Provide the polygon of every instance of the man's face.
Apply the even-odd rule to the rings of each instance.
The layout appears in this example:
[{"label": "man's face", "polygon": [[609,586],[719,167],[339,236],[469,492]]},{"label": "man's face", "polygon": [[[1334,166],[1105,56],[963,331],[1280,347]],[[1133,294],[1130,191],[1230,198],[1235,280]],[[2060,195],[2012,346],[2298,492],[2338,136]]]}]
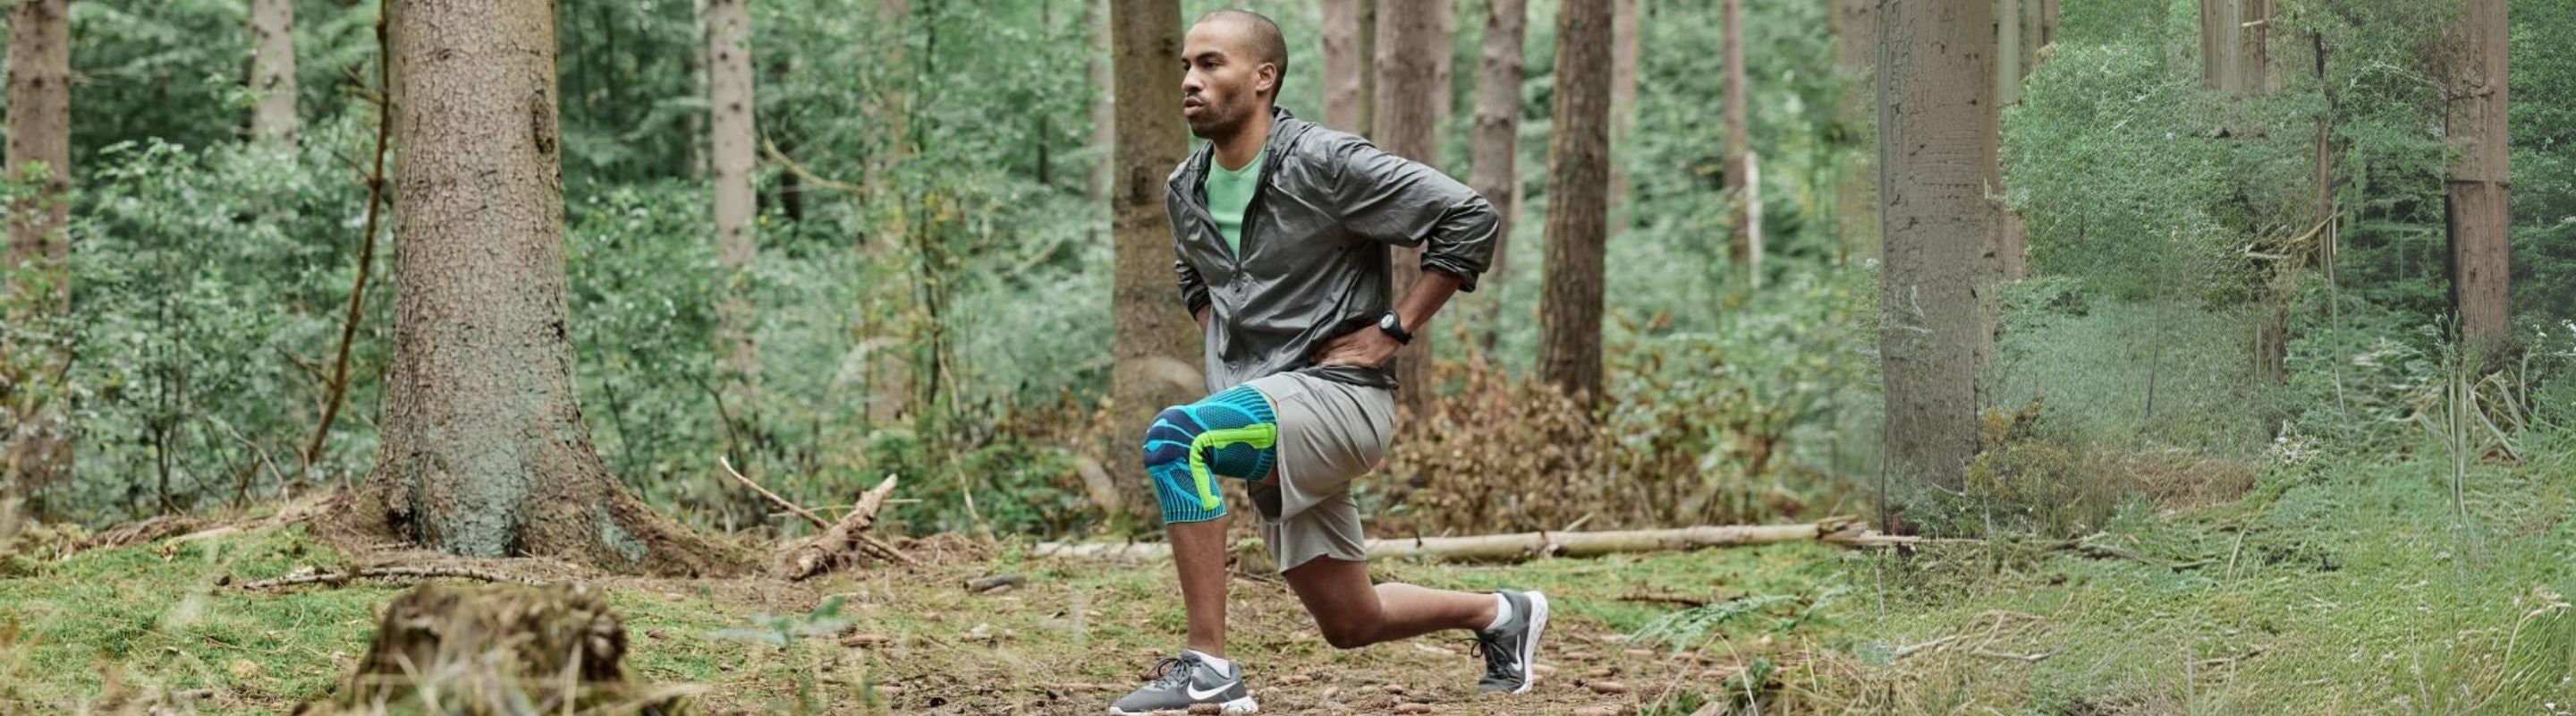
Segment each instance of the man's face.
[{"label": "man's face", "polygon": [[1195,137],[1214,139],[1232,136],[1260,106],[1277,81],[1276,66],[1259,60],[1248,39],[1248,32],[1237,22],[1220,19],[1199,23],[1186,35],[1183,59],[1185,64],[1183,114]]}]

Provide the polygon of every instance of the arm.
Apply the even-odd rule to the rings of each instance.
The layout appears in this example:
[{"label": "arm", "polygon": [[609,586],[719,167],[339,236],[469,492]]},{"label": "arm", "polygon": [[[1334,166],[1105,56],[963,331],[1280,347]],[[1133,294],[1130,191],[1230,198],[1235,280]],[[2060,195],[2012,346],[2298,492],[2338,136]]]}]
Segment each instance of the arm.
[{"label": "arm", "polygon": [[[1472,291],[1492,252],[1499,222],[1490,204],[1473,190],[1424,165],[1388,154],[1356,139],[1336,148],[1340,171],[1335,183],[1335,204],[1345,225],[1362,237],[1399,246],[1424,246],[1420,275],[1392,309],[1408,333],[1425,336],[1431,319],[1457,291]],[[1372,326],[1328,340],[1313,357],[1318,364],[1381,366],[1401,345]]]}]

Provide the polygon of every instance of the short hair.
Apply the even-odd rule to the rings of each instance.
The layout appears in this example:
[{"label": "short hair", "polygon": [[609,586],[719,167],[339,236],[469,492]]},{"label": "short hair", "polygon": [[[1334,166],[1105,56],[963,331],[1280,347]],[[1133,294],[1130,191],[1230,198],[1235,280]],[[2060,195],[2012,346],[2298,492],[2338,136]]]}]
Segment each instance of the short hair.
[{"label": "short hair", "polygon": [[1270,99],[1276,103],[1279,89],[1283,86],[1288,72],[1289,62],[1288,51],[1281,31],[1274,21],[1264,15],[1244,9],[1229,8],[1212,11],[1200,17],[1197,23],[1201,24],[1221,19],[1240,22],[1251,31],[1251,41],[1255,49],[1261,56],[1258,61],[1274,64],[1279,74]]}]

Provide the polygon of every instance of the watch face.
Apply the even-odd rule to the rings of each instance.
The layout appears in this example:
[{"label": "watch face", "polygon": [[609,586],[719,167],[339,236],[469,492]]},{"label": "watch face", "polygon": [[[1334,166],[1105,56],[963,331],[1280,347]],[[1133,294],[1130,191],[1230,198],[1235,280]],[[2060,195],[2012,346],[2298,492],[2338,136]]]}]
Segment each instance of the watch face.
[{"label": "watch face", "polygon": [[1378,324],[1382,329],[1393,330],[1397,328],[1397,318],[1391,314],[1382,315]]}]

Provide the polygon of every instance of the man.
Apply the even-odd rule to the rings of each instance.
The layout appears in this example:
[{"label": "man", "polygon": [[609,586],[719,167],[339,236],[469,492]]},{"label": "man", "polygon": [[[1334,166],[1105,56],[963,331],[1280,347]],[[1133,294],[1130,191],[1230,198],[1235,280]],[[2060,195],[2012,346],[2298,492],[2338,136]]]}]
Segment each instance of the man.
[{"label": "man", "polygon": [[[1112,705],[1111,714],[1136,714],[1215,703],[1231,714],[1258,710],[1224,647],[1226,509],[1214,477],[1246,479],[1268,552],[1329,643],[1343,650],[1450,629],[1473,631],[1487,664],[1480,691],[1522,693],[1531,685],[1531,660],[1548,616],[1548,601],[1538,592],[1465,593],[1370,582],[1359,516],[1347,487],[1385,457],[1394,432],[1391,358],[1456,291],[1472,289],[1495,243],[1496,217],[1485,199],[1438,171],[1382,152],[1360,138],[1304,122],[1273,105],[1288,59],[1276,24],[1256,13],[1224,9],[1201,18],[1185,37],[1182,111],[1194,135],[1209,141],[1176,170],[1166,187],[1182,301],[1203,330],[1208,399],[1162,411],[1145,437],[1144,455],[1167,525],[1187,614],[1187,650],[1159,662],[1160,677]],[[1390,245],[1426,245],[1421,274],[1400,305],[1390,306]]]}]

